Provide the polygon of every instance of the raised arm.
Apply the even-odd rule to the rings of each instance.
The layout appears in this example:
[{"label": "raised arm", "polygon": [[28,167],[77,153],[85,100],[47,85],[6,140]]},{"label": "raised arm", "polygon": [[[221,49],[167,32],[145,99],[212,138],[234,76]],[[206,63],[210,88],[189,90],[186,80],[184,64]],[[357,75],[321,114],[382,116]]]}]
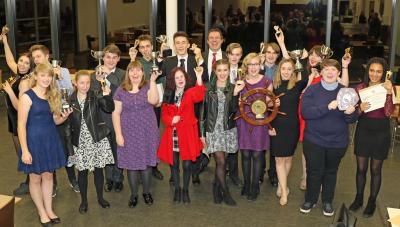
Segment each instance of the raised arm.
[{"label": "raised arm", "polygon": [[159,95],[156,83],[156,81],[159,75],[161,75],[161,73],[153,71],[151,75],[150,82],[150,87],[148,91],[147,98],[148,96],[148,102],[152,105],[154,106],[158,104],[159,102]]},{"label": "raised arm", "polygon": [[348,67],[351,61],[351,55],[349,54],[345,54],[342,59],[342,75],[339,82],[346,87],[350,86],[349,85],[349,74]]},{"label": "raised arm", "polygon": [[280,46],[281,51],[283,58],[288,59],[290,59],[290,57],[286,48],[284,40],[284,34],[280,27],[279,29],[279,32],[276,32],[275,35],[277,41],[279,46]]},{"label": "raised arm", "polygon": [[8,66],[14,74],[17,74],[18,70],[18,67],[12,52],[9,46],[7,36],[5,35],[0,35],[0,40],[2,40],[4,45],[4,49],[6,60],[6,62]]}]

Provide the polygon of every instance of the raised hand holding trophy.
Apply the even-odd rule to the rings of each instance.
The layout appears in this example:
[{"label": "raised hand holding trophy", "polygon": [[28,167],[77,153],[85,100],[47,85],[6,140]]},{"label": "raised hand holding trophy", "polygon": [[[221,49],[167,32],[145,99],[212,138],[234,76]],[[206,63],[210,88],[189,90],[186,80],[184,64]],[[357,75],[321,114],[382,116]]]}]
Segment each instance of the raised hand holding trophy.
[{"label": "raised hand holding trophy", "polygon": [[302,64],[300,63],[300,59],[303,55],[303,50],[299,49],[297,50],[295,50],[288,52],[289,56],[294,60],[295,60],[295,70],[298,72],[302,70],[303,68]]},{"label": "raised hand holding trophy", "polygon": [[321,52],[323,56],[323,59],[329,59],[331,56],[332,58],[333,52],[331,48],[324,45],[322,45],[321,48]]},{"label": "raised hand holding trophy", "polygon": [[63,112],[69,110],[70,106],[71,107],[68,100],[69,98],[69,93],[67,88],[62,88],[60,89],[62,101],[62,110]]},{"label": "raised hand holding trophy", "polygon": [[91,56],[97,60],[98,60],[99,64],[98,65],[99,68],[101,65],[101,60],[104,56],[104,52],[102,51],[97,51],[91,50]]},{"label": "raised hand holding trophy", "polygon": [[1,35],[6,35],[9,31],[9,29],[7,25],[4,25],[2,28]]}]

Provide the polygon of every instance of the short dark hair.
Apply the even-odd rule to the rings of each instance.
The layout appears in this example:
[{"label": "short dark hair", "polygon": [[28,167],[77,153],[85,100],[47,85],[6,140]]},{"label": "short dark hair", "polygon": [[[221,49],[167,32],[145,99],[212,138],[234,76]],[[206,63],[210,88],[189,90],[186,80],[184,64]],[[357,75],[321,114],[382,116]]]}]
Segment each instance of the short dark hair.
[{"label": "short dark hair", "polygon": [[106,46],[103,50],[104,54],[107,53],[118,54],[116,55],[121,56],[121,52],[119,48],[114,44],[110,44]]},{"label": "short dark hair", "polygon": [[218,28],[212,28],[208,31],[207,40],[211,32],[218,32],[223,40],[224,37],[222,31]]},{"label": "short dark hair", "polygon": [[173,41],[175,41],[175,38],[180,37],[185,37],[189,42],[189,37],[187,33],[183,31],[179,31],[175,33],[174,33],[173,37]]}]

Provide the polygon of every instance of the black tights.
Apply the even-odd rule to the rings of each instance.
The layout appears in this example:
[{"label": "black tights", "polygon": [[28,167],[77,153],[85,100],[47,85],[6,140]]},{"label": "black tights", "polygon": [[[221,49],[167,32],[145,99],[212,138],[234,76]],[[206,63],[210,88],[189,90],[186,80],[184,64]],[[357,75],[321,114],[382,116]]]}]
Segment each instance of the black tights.
[{"label": "black tights", "polygon": [[[88,170],[78,171],[78,184],[80,189],[81,199],[82,203],[87,203],[87,197],[88,177]],[[103,168],[95,168],[94,173],[94,182],[96,190],[98,200],[103,200],[103,187],[104,181]]]},{"label": "black tights", "polygon": [[[370,186],[370,198],[374,200],[376,200],[377,197],[381,186],[381,172],[382,168],[383,160],[379,160],[373,159],[371,157],[370,166],[370,173],[371,177]],[[365,157],[357,156],[357,167],[356,182],[357,194],[363,195],[366,182],[366,175],[368,168],[368,166],[369,158]]]},{"label": "black tights", "polygon": [[225,152],[219,151],[214,153],[214,157],[216,165],[215,176],[215,181],[221,186],[223,190],[225,190],[227,186],[226,185],[225,160]]},{"label": "black tights", "polygon": [[[170,166],[174,184],[176,190],[180,188],[180,169],[179,171],[180,156],[179,152],[173,152],[173,165]],[[182,161],[183,169],[183,189],[188,191],[190,179],[191,174],[192,162],[189,160],[184,160]]]},{"label": "black tights", "polygon": [[127,171],[129,184],[130,186],[131,192],[131,196],[137,196],[138,192],[139,182],[139,178],[140,176],[143,186],[143,194],[147,194],[150,193],[151,179],[153,167],[148,167],[144,170],[129,170]]},{"label": "black tights", "polygon": [[[260,156],[264,155],[263,151],[243,150],[241,150],[242,156],[242,166],[244,182],[244,186],[248,188],[249,188],[251,184],[257,191],[259,186],[259,181],[262,169],[262,157]],[[252,179],[251,176],[251,159],[253,162],[252,175]]]}]

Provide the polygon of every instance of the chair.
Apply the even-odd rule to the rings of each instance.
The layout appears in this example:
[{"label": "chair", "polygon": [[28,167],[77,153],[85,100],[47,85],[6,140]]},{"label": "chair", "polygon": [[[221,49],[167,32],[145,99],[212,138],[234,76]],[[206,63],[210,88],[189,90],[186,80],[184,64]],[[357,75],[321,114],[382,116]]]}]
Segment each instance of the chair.
[{"label": "chair", "polygon": [[3,227],[13,227],[14,225],[14,211],[15,197],[0,195],[0,226]]}]

